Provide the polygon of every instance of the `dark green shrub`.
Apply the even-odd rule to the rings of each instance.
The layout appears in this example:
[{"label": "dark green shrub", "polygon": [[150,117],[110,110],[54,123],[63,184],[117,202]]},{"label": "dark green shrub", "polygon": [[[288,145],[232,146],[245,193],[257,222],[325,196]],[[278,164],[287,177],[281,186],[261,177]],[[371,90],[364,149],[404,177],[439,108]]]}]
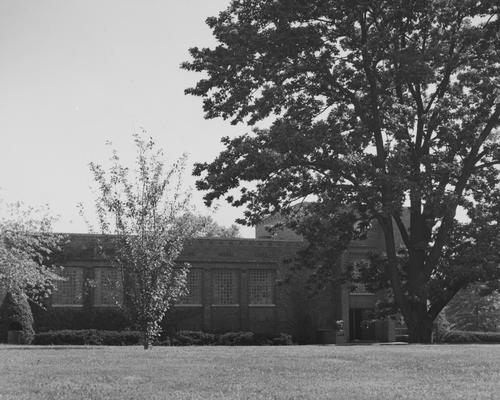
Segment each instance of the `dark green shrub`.
[{"label": "dark green shrub", "polygon": [[500,343],[500,332],[481,332],[459,331],[453,330],[448,332],[441,338],[440,342],[445,343]]},{"label": "dark green shrub", "polygon": [[[276,337],[248,332],[230,332],[223,334],[216,334],[197,331],[180,331],[155,344],[162,346],[183,346],[206,345],[224,345],[228,346],[247,345],[289,345],[293,344],[291,335],[283,333]],[[142,333],[137,331],[111,331],[88,329],[86,330],[63,330],[40,332],[36,334],[33,343],[39,345],[108,345],[112,346],[129,345],[137,345],[142,343]]]},{"label": "dark green shrub", "polygon": [[217,345],[233,346],[238,345],[256,345],[255,336],[253,332],[228,332],[220,335],[217,341]]},{"label": "dark green shrub", "polygon": [[141,332],[131,331],[102,331],[90,329],[91,330],[66,330],[42,332],[35,335],[34,344],[41,345],[108,345],[112,346],[127,345],[135,345],[140,344],[142,336]]},{"label": "dark green shrub", "polygon": [[212,345],[216,343],[217,339],[215,334],[207,333],[199,331],[179,331],[170,338],[170,345],[186,346],[193,345]]},{"label": "dark green shrub", "polygon": [[294,344],[292,338],[292,336],[288,334],[281,333],[279,336],[272,339],[272,344],[275,345],[292,345]]},{"label": "dark green shrub", "polygon": [[0,309],[0,342],[7,342],[8,330],[21,331],[21,344],[30,344],[33,340],[34,335],[33,324],[33,318],[29,304],[25,295],[19,294],[8,293],[5,297]]},{"label": "dark green shrub", "polygon": [[264,334],[254,334],[254,340],[256,345],[272,345],[274,344],[274,340],[277,339],[274,335]]},{"label": "dark green shrub", "polygon": [[500,343],[500,332],[474,332],[474,333],[481,343]]},{"label": "dark green shrub", "polygon": [[440,341],[443,343],[478,343],[481,341],[474,332],[460,331],[448,331],[441,336]]},{"label": "dark green shrub", "polygon": [[101,342],[98,338],[96,331],[86,330],[61,330],[59,331],[51,331],[39,333],[35,334],[34,344],[41,345],[78,345],[97,344],[101,344]]},{"label": "dark green shrub", "polygon": [[105,345],[115,346],[130,345],[137,345],[142,343],[143,333],[136,331],[98,331],[102,339],[102,344]]}]

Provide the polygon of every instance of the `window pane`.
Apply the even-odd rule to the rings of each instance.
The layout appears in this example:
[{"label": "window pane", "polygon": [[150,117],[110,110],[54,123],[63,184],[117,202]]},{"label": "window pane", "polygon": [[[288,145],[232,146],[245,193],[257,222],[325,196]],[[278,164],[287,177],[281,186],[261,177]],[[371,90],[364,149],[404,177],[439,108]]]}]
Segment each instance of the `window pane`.
[{"label": "window pane", "polygon": [[94,304],[100,306],[106,305],[109,306],[114,306],[122,303],[123,298],[122,283],[119,269],[114,268],[95,268],[95,277],[96,285],[94,293]]},{"label": "window pane", "polygon": [[274,304],[273,298],[274,280],[274,270],[249,270],[249,304]]},{"label": "window pane", "polygon": [[64,280],[56,281],[57,289],[54,293],[53,298],[53,305],[82,305],[83,295],[83,269],[74,267],[65,267],[61,274],[66,279]]},{"label": "window pane", "polygon": [[7,293],[7,290],[5,288],[1,287],[0,288],[0,305],[2,304],[5,297]]},{"label": "window pane", "polygon": [[238,295],[239,297],[238,288],[238,278],[237,271],[231,270],[214,270],[212,273],[213,299],[213,304],[239,304]]},{"label": "window pane", "polygon": [[[355,281],[356,280],[360,278],[361,278],[361,273],[360,268],[366,268],[367,265],[369,265],[369,261],[364,259],[362,260],[357,260],[354,262],[352,275]],[[367,289],[365,284],[361,282],[353,282],[351,292],[358,293],[369,293]]]},{"label": "window pane", "polygon": [[202,304],[202,270],[198,269],[190,269],[187,275],[187,281],[186,288],[188,293],[180,299],[179,304]]}]

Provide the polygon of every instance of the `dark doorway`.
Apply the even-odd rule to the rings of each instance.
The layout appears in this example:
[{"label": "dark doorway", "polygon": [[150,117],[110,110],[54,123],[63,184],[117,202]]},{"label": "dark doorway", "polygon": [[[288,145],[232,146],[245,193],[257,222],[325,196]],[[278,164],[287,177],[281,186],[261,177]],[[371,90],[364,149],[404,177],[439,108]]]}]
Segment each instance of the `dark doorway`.
[{"label": "dark doorway", "polygon": [[369,308],[350,308],[350,318],[349,322],[350,334],[350,341],[375,341],[375,324],[373,321],[373,309]]}]

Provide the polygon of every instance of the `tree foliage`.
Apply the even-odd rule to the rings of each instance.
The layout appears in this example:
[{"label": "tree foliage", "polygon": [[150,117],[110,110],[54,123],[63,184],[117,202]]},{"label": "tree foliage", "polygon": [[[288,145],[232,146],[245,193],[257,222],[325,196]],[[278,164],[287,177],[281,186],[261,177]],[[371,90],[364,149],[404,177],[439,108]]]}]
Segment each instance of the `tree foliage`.
[{"label": "tree foliage", "polygon": [[184,190],[182,183],[185,166],[185,155],[170,166],[165,166],[162,150],[158,149],[152,139],[145,140],[142,135],[134,135],[137,150],[136,167],[132,172],[122,162],[115,150],[112,155],[109,170],[96,163],[91,163],[90,167],[99,190],[96,202],[96,208],[102,233],[115,234],[111,239],[109,246],[103,245],[106,254],[115,265],[121,270],[125,297],[124,305],[144,335],[144,345],[147,349],[161,330],[160,323],[168,310],[184,292],[188,265],[175,263],[186,241],[194,235],[197,227],[186,215],[191,214],[190,193]]},{"label": "tree foliage", "polygon": [[236,238],[240,237],[240,232],[239,227],[235,224],[233,224],[228,227],[219,224],[214,220],[212,216],[208,215],[203,215],[193,214],[188,217],[192,218],[191,223],[196,226],[196,230],[195,237],[206,238]]},{"label": "tree foliage", "polygon": [[16,296],[27,296],[35,303],[42,304],[44,298],[48,297],[54,288],[54,282],[62,278],[57,274],[58,270],[54,264],[54,254],[59,251],[65,235],[52,233],[52,225],[54,221],[46,208],[40,209],[24,206],[21,202],[10,204],[0,203],[2,217],[0,221],[0,289]]},{"label": "tree foliage", "polygon": [[[385,250],[370,267],[380,286],[388,287],[396,309],[404,315],[412,341],[430,342],[432,321],[461,287],[478,280],[495,281],[500,276],[498,247],[500,190],[499,183],[500,144],[497,137],[500,113],[500,20],[497,0],[412,0],[408,1],[362,0],[236,0],[216,17],[206,19],[218,43],[214,48],[191,48],[192,59],[182,67],[205,75],[186,93],[202,97],[206,117],[230,119],[233,124],[245,122],[251,125],[270,117],[273,121],[269,129],[255,128],[252,134],[222,139],[225,149],[213,162],[197,164],[194,173],[200,177],[196,187],[208,191],[205,197],[207,204],[221,197],[236,206],[246,206],[244,222],[252,224],[273,211],[289,215],[290,224],[308,239],[312,249],[309,261],[317,267],[318,276],[329,275],[333,262],[352,239],[362,238],[373,221],[379,222],[385,237]],[[314,200],[298,213],[294,211],[304,199]],[[404,249],[396,247],[395,230],[402,236]],[[459,209],[465,210],[469,219],[456,218]],[[404,207],[409,206],[409,222],[403,220]]]}]

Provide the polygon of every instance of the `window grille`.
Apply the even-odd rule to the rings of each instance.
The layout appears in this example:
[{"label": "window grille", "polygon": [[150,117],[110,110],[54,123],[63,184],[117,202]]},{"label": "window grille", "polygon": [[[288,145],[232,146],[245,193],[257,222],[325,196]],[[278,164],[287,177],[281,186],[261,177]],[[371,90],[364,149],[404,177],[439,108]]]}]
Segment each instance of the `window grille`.
[{"label": "window grille", "polygon": [[213,301],[213,304],[239,304],[238,295],[238,286],[237,277],[238,279],[237,271],[231,270],[214,270],[212,273]]},{"label": "window grille", "polygon": [[274,304],[273,296],[273,292],[275,279],[275,272],[272,270],[249,270],[249,304]]},{"label": "window grille", "polygon": [[54,292],[52,304],[55,305],[61,305],[78,306],[82,305],[83,295],[83,269],[76,267],[67,267],[62,270],[61,276],[66,279],[57,281],[57,290]]},{"label": "window grille", "polygon": [[98,268],[94,269],[95,275],[94,306],[115,306],[121,304],[123,300],[123,295],[121,273],[118,268]]},{"label": "window grille", "polygon": [[[357,260],[354,262],[352,275],[354,279],[354,281],[360,278],[361,277],[361,273],[360,268],[363,263],[363,267],[369,264],[368,260],[363,259],[361,260]],[[355,293],[370,293],[367,289],[365,284],[361,282],[353,282],[352,285],[352,292]]]},{"label": "window grille", "polygon": [[180,299],[179,304],[202,304],[202,270],[198,269],[190,269],[187,275],[187,279],[186,286],[187,294]]},{"label": "window grille", "polygon": [[7,293],[7,290],[5,288],[1,287],[0,288],[0,303],[1,305]]}]

